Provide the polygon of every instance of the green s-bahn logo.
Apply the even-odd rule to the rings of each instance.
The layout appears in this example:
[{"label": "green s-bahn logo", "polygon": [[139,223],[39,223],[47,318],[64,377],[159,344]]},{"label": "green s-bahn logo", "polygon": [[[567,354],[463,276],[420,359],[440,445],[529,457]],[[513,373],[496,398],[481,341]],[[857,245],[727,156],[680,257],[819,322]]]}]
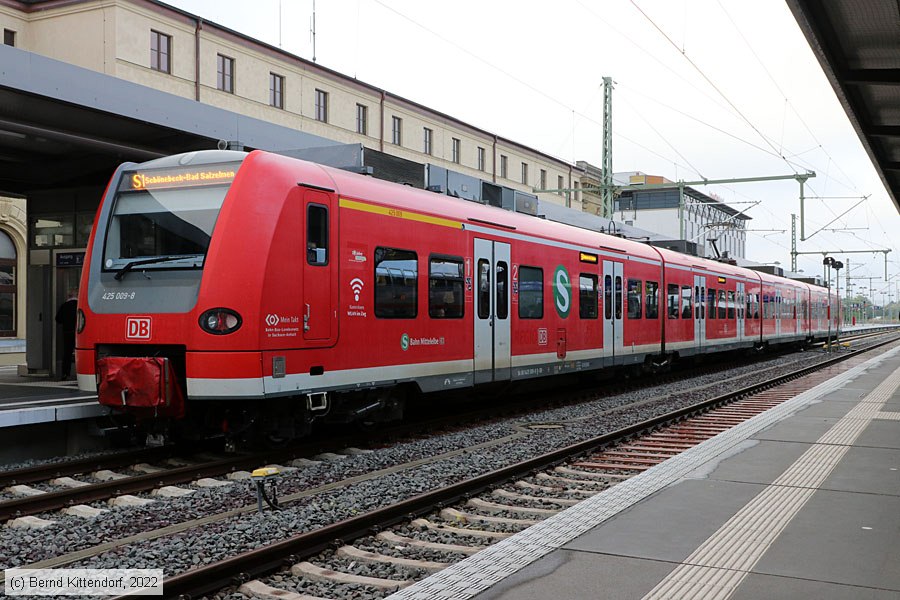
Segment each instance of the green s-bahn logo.
[{"label": "green s-bahn logo", "polygon": [[559,316],[564,319],[568,317],[571,307],[571,281],[568,272],[564,266],[560,265],[556,268],[554,275],[554,305]]},{"label": "green s-bahn logo", "polygon": [[400,344],[401,348],[403,351],[407,351],[409,347],[409,337],[407,333],[403,333],[401,337]]}]

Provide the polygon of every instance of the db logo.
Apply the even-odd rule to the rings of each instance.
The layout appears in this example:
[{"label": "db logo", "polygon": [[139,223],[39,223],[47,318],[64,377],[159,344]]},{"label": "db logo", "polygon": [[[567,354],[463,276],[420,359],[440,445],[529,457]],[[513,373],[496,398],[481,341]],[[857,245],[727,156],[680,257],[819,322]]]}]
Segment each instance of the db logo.
[{"label": "db logo", "polygon": [[279,319],[278,315],[274,314],[268,314],[265,318],[265,322],[268,326],[273,327],[279,323]]},{"label": "db logo", "polygon": [[129,339],[150,340],[151,336],[151,317],[126,317],[126,338]]}]

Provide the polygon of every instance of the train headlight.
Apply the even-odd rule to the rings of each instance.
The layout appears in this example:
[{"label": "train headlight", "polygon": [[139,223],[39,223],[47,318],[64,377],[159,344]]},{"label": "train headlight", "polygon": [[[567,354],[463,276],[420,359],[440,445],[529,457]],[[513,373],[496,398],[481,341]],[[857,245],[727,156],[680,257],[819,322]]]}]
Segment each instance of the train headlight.
[{"label": "train headlight", "polygon": [[242,321],[240,315],[231,309],[223,308],[215,308],[206,311],[200,316],[199,323],[200,327],[209,334],[220,335],[230,334],[240,328]]},{"label": "train headlight", "polygon": [[85,315],[82,309],[78,309],[76,315],[76,332],[80,333],[84,330],[86,323]]}]

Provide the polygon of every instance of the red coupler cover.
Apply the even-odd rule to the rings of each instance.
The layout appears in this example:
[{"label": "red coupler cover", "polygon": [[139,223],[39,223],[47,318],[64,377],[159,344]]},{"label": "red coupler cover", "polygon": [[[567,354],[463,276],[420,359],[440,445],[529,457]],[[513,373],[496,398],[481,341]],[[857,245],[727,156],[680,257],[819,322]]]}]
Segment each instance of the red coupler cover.
[{"label": "red coupler cover", "polygon": [[101,404],[144,417],[171,417],[180,418],[184,416],[184,400],[173,369],[167,358],[153,357],[108,357],[97,360],[98,386],[98,397]]}]

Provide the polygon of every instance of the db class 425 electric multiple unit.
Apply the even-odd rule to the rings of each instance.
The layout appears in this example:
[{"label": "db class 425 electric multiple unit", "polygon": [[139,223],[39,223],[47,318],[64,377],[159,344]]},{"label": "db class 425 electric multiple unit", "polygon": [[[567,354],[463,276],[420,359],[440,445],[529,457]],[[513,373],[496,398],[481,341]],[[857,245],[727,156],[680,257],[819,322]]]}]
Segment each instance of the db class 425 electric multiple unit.
[{"label": "db class 425 electric multiple unit", "polygon": [[400,417],[407,402],[427,401],[431,392],[615,368],[659,368],[680,357],[782,343],[804,342],[836,330],[837,299],[822,288],[343,171],[264,152],[203,151],[121,166],[114,175],[99,208],[86,256],[79,302],[76,360],[79,388],[98,392],[99,402],[138,417],[156,436],[177,427],[194,435],[223,434],[235,438],[254,433],[279,441],[307,433],[314,420],[379,422]]}]

